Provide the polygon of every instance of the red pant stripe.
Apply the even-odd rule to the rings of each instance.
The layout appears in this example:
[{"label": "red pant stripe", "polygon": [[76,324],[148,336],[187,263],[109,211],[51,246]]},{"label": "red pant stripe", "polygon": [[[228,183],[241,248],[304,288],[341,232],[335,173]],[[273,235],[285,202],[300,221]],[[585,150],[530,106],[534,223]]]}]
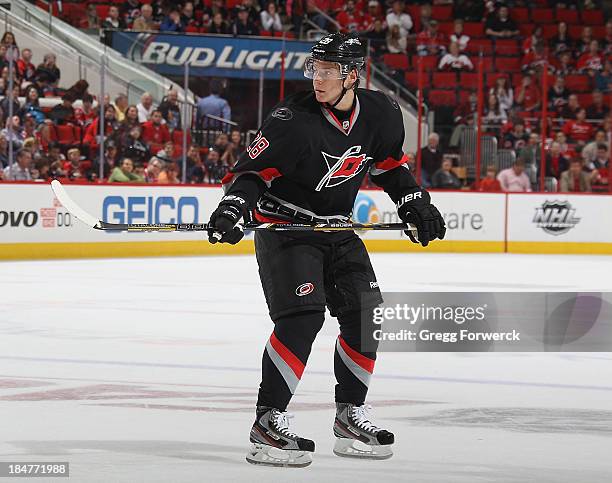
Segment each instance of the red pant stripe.
[{"label": "red pant stripe", "polygon": [[270,342],[275,351],[277,352],[292,370],[294,372],[298,379],[301,379],[305,366],[285,345],[281,343],[272,331],[270,338]]},{"label": "red pant stripe", "polygon": [[373,373],[375,362],[375,360],[370,359],[351,348],[344,340],[340,335],[338,338],[341,345],[346,354],[358,365],[363,369],[371,374]]}]

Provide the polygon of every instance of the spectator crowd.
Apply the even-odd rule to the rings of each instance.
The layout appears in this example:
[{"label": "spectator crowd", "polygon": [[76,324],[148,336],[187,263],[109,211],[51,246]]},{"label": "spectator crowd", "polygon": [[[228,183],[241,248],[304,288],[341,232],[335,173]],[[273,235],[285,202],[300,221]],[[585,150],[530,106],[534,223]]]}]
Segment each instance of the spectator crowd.
[{"label": "spectator crowd", "polygon": [[[441,188],[476,188],[466,174],[460,154],[461,133],[477,124],[479,69],[484,83],[482,122],[486,134],[496,138],[498,153],[512,154],[511,162],[496,163],[497,156],[482,160],[487,172],[477,189],[515,190],[564,189],[571,191],[607,191],[610,151],[610,86],[612,82],[612,20],[605,22],[600,3],[589,0],[484,1],[474,0],[442,0],[406,2],[399,0],[278,0],[206,0],[184,1],[154,0],[109,1],[105,2],[63,2],[61,15],[81,28],[214,34],[299,36],[306,27],[357,33],[367,41],[372,57],[387,73],[410,89],[417,89],[418,67],[423,68],[425,101],[436,113],[436,129],[443,137],[433,134],[420,152],[423,184]],[[39,176],[64,176],[94,179],[99,168],[99,108],[82,81],[65,90],[58,88],[60,72],[51,53],[37,66],[31,65],[32,51],[23,48],[16,63],[17,94],[26,100],[13,105],[14,117],[8,121],[8,97],[0,103],[2,130],[0,137],[0,163],[7,166],[6,146],[11,142],[18,155],[25,146],[34,150],[31,163],[35,166],[44,158],[49,166],[31,170]],[[126,95],[104,100],[105,152],[104,173],[112,173],[110,180],[180,180],[177,161],[181,154],[181,118],[176,92],[170,92],[158,107],[146,93],[138,105],[129,106]],[[244,144],[239,130],[220,134],[211,146],[189,146],[187,178],[194,181],[218,180],[230,168]],[[225,130],[227,125],[211,125],[215,118],[230,119],[229,105],[220,95],[219,84],[212,82],[209,95],[198,102],[197,125]],[[8,31],[0,44],[0,95],[7,90],[7,60],[14,41]],[[70,124],[81,133],[81,143],[57,146],[57,129]],[[61,102],[48,111],[37,106],[38,97],[61,96]],[[547,131],[542,133],[540,117],[544,106],[548,110]],[[547,186],[539,186],[543,165]],[[579,164],[581,176],[574,174]],[[541,162],[543,142],[545,161]],[[543,92],[546,75],[547,93]]]},{"label": "spectator crowd", "polygon": [[[296,14],[298,31],[301,24],[303,2],[289,0],[284,2],[245,0],[234,1],[214,0],[176,1],[168,0],[126,0],[122,2],[62,2],[61,16],[67,21],[80,28],[89,29],[129,29],[142,32],[200,33],[235,35],[260,35],[279,36],[292,28],[291,17]],[[289,37],[294,37],[294,31],[285,33]]]},{"label": "spectator crowd", "polygon": [[[110,182],[140,182],[177,183],[181,181],[183,132],[181,111],[176,90],[170,90],[160,104],[156,106],[150,93],[144,93],[137,105],[129,105],[127,94],[119,94],[112,99],[108,94],[101,102],[88,92],[89,84],[82,79],[66,89],[61,86],[61,71],[53,53],[44,54],[42,63],[36,66],[32,63],[32,49],[18,46],[12,31],[6,31],[0,40],[0,136],[0,180],[11,181],[49,180],[54,178],[89,181],[97,180],[100,172]],[[186,181],[193,183],[215,183],[220,181],[244,149],[243,133],[237,128],[229,132],[219,129],[212,145],[200,146],[192,142],[191,133],[187,132]],[[221,96],[223,84],[211,82],[211,95],[201,100],[203,117],[210,109],[210,98],[223,107],[223,114],[229,118],[229,106]],[[103,152],[99,149],[102,133],[104,137]],[[102,109],[104,114],[101,122],[99,113]]]},{"label": "spectator crowd", "polygon": [[[378,27],[363,34],[370,39],[371,54],[385,65],[387,73],[411,89],[418,89],[419,78],[423,81],[424,99],[429,107],[435,109],[437,130],[448,135],[445,151],[450,154],[460,154],[464,128],[475,128],[478,114],[479,69],[482,71],[482,118],[483,134],[495,139],[498,150],[482,161],[489,169],[487,177],[497,182],[479,184],[479,189],[490,189],[528,191],[540,189],[578,191],[608,191],[611,128],[610,113],[612,73],[612,20],[605,22],[600,4],[587,1],[494,2],[464,1],[409,4],[396,0],[391,5],[385,18],[380,18]],[[423,182],[436,187],[474,186],[466,179],[455,179],[441,157],[434,164],[423,162]],[[512,163],[492,163],[501,152],[506,161],[509,155],[515,159]],[[545,107],[547,113],[546,132],[542,132],[542,113]],[[461,168],[462,160],[457,155],[454,167]],[[543,168],[546,186],[539,185]],[[543,142],[546,159],[541,163]],[[579,165],[582,176],[573,175]],[[422,153],[428,159],[427,145]]]}]

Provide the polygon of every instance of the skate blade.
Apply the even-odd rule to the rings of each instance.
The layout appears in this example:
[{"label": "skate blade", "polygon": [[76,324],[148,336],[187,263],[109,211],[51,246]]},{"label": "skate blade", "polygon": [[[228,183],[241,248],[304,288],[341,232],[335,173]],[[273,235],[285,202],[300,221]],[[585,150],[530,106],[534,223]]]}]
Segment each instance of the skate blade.
[{"label": "skate blade", "polygon": [[357,440],[346,438],[337,438],[333,451],[338,456],[343,457],[367,459],[386,459],[391,458],[393,454],[391,445],[369,445]]},{"label": "skate blade", "polygon": [[272,466],[277,467],[287,467],[300,468],[308,466],[312,463],[312,457],[310,452],[297,450],[282,450],[268,445],[253,443],[246,457],[247,462],[256,465]]}]

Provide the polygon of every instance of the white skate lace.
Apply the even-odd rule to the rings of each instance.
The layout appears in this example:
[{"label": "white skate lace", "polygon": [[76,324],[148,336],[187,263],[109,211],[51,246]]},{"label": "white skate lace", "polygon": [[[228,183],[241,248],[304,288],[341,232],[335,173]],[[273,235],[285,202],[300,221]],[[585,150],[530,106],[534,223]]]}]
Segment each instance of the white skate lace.
[{"label": "white skate lace", "polygon": [[296,434],[290,431],[289,430],[289,424],[288,419],[294,418],[294,415],[289,413],[277,411],[273,411],[271,414],[271,419],[274,425],[276,430],[285,436],[292,438],[299,438]]},{"label": "white skate lace", "polygon": [[372,432],[376,433],[382,429],[372,423],[369,419],[368,412],[372,410],[372,406],[364,404],[360,406],[353,406],[351,416],[354,422],[357,427],[366,431]]}]

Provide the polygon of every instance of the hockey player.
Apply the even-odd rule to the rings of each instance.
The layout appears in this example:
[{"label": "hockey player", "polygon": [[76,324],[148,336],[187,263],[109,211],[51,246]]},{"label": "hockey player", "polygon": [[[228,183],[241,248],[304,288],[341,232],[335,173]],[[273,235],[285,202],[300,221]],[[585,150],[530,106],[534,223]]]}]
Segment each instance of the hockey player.
[{"label": "hockey player", "polygon": [[[312,223],[349,221],[355,199],[366,173],[394,199],[400,219],[417,226],[417,239],[408,231],[411,240],[426,246],[431,241],[445,236],[445,224],[439,212],[430,202],[430,195],[418,185],[409,170],[402,149],[404,130],[401,112],[396,101],[379,92],[358,89],[359,74],[365,60],[365,50],[357,36],[335,33],[326,36],[313,46],[304,67],[305,77],[312,79],[314,89],[290,96],[274,108],[265,120],[256,137],[223,182],[225,195],[210,218],[209,241],[235,244],[244,236],[237,223],[252,216],[258,221]],[[316,444],[289,431],[285,410],[299,383],[316,335],[323,325],[325,306],[338,319],[340,327],[334,357],[336,416],[333,427],[336,440],[334,451],[337,455],[382,459],[390,457],[394,435],[369,421],[365,400],[377,353],[361,351],[361,322],[382,300],[374,272],[363,242],[354,232],[259,232],[255,233],[255,246],[260,278],[274,328],[264,350],[255,421],[250,433],[251,449],[247,456],[248,462],[282,466],[307,466]]]}]

